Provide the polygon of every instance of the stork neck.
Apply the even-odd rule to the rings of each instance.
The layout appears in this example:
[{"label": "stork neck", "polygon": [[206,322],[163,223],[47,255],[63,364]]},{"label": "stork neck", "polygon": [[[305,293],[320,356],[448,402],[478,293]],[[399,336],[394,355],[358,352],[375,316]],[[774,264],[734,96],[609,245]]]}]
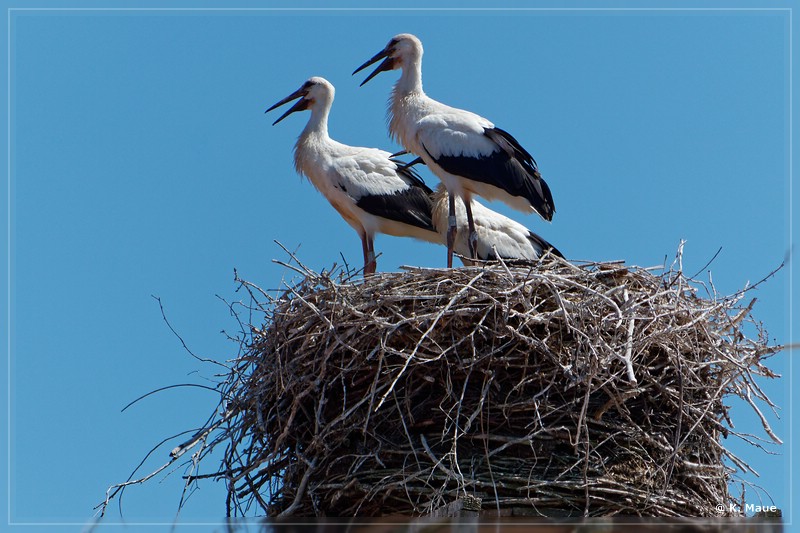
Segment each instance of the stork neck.
[{"label": "stork neck", "polygon": [[330,103],[324,103],[327,105],[319,105],[311,108],[311,115],[308,122],[301,135],[301,137],[306,137],[312,134],[328,137],[328,118],[331,106]]},{"label": "stork neck", "polygon": [[401,75],[395,86],[396,93],[403,95],[411,93],[423,93],[422,82],[421,58],[413,60],[407,65],[403,66]]}]

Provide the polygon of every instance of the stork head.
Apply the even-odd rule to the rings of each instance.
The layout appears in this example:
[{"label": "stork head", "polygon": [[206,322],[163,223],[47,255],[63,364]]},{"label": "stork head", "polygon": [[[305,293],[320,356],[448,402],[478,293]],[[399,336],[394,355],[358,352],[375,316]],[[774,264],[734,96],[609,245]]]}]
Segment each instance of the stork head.
[{"label": "stork head", "polygon": [[353,75],[381,59],[385,59],[360,85],[362,86],[374,77],[381,72],[405,67],[416,61],[417,62],[421,60],[423,53],[423,47],[421,41],[414,35],[405,33],[397,35],[390,40],[386,47],[355,70]]},{"label": "stork head", "polygon": [[272,124],[275,125],[293,112],[314,108],[320,105],[325,106],[330,106],[334,98],[335,90],[332,84],[322,77],[311,77],[300,88],[265,111],[265,113],[270,111],[286,103],[299,98],[299,100]]}]

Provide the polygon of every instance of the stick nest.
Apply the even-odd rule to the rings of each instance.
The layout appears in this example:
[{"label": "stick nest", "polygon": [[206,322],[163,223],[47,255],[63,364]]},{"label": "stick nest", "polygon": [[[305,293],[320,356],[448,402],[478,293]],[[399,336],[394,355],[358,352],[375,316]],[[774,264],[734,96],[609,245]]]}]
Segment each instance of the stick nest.
[{"label": "stick nest", "polygon": [[405,268],[403,272],[377,274],[364,280],[305,272],[304,278],[276,298],[240,279],[256,303],[251,308],[265,313],[264,322],[251,330],[229,378],[224,410],[226,453],[217,476],[228,480],[230,513],[258,507],[268,516],[342,516],[431,515],[458,504],[490,514],[541,516],[720,516],[716,505],[734,503],[728,487],[732,475],[749,467],[724,447],[722,438],[735,433],[724,399],[735,395],[749,403],[762,420],[766,434],[778,443],[755,401],[772,405],[754,380],[754,376],[776,377],[761,361],[777,351],[742,301],[745,291],[724,298],[672,268],[660,275],[618,263],[576,265],[548,257],[532,264],[453,269]]}]

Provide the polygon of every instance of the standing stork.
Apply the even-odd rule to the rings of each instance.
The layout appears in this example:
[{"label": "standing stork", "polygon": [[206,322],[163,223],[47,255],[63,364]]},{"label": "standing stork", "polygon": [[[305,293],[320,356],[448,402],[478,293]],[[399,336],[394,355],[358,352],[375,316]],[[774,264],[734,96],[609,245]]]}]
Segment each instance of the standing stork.
[{"label": "standing stork", "polygon": [[[499,259],[508,260],[535,260],[547,253],[563,258],[562,253],[550,243],[521,224],[484,206],[478,200],[473,200],[471,206],[473,212],[476,236],[475,245],[475,259],[490,261]],[[433,222],[444,243],[448,227],[448,193],[443,184],[439,184],[433,195]],[[462,257],[462,262],[467,266],[473,266],[472,260],[464,259],[470,257],[471,250],[466,235],[459,233],[456,237],[453,250]],[[466,218],[466,206],[460,198],[455,198],[457,225],[463,225]]]},{"label": "standing stork", "polygon": [[452,267],[453,248],[457,230],[455,211],[455,196],[464,200],[468,225],[470,254],[475,259],[477,238],[471,206],[472,194],[491,200],[498,199],[518,210],[529,213],[535,211],[547,221],[552,220],[555,209],[550,189],[539,173],[536,162],[515,138],[486,119],[468,111],[450,107],[430,98],[423,92],[421,66],[423,51],[422,43],[415,35],[399,34],[390,40],[386,47],[355,70],[353,75],[383,58],[385,60],[361,83],[362,86],[380,72],[402,68],[402,74],[392,90],[389,109],[389,129],[393,138],[407,150],[420,157],[445,186],[449,194],[449,211],[447,239],[448,255],[448,267]]},{"label": "standing stork", "polygon": [[371,274],[376,270],[374,239],[376,233],[411,237],[440,244],[441,239],[433,226],[431,216],[431,191],[410,167],[394,161],[389,152],[373,148],[355,147],[339,143],[329,137],[327,123],[335,91],[333,85],[322,77],[311,77],[296,91],[269,108],[268,112],[286,103],[299,98],[298,102],[275,121],[275,125],[293,112],[310,109],[312,115],[295,144],[294,159],[296,171],[309,179],[361,238],[364,258],[364,275]]}]

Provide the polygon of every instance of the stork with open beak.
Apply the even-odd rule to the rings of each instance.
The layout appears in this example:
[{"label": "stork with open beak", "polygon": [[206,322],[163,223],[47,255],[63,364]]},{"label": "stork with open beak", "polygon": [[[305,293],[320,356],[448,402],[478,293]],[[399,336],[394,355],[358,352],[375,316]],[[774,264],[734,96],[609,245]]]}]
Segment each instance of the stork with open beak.
[{"label": "stork with open beak", "polygon": [[389,152],[373,148],[347,146],[330,138],[328,132],[328,119],[335,92],[333,85],[322,77],[311,77],[299,89],[270,107],[267,112],[294,100],[298,101],[275,121],[273,125],[295,112],[309,109],[312,115],[295,144],[294,155],[295,168],[299,174],[306,176],[361,238],[365,275],[374,273],[377,267],[374,249],[375,233],[410,237],[439,244],[441,238],[433,226],[431,215],[432,206],[431,191],[410,166],[394,160]]},{"label": "stork with open beak", "polygon": [[515,138],[486,119],[468,111],[450,107],[428,97],[423,91],[421,65],[423,50],[421,41],[412,34],[400,34],[391,39],[386,47],[354,71],[354,74],[383,59],[371,74],[362,82],[361,86],[381,72],[398,69],[403,70],[392,91],[389,110],[389,130],[393,138],[407,150],[420,158],[443,183],[449,194],[447,244],[448,250],[447,265],[451,267],[457,228],[455,209],[455,197],[461,198],[465,205],[469,237],[470,256],[477,258],[477,240],[472,209],[472,195],[478,195],[490,200],[500,200],[518,210],[528,213],[534,211],[547,221],[552,220],[555,209],[550,189],[539,172],[536,162]]}]

